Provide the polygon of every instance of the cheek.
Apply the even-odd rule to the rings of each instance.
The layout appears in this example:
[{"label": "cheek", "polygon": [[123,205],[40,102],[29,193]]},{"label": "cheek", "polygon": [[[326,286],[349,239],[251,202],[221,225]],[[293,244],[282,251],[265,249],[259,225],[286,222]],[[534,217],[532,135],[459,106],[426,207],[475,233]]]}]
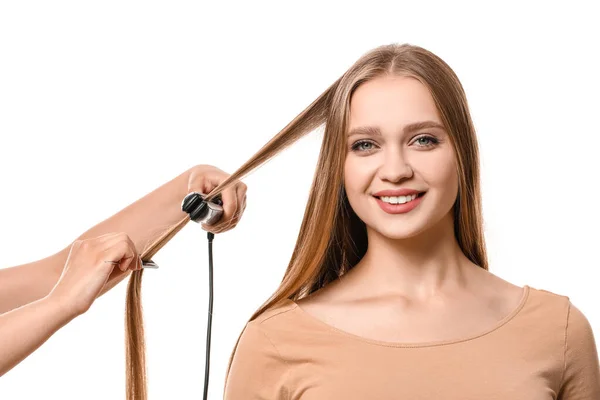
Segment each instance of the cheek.
[{"label": "cheek", "polygon": [[456,162],[452,155],[448,155],[446,158],[438,160],[435,164],[435,168],[432,166],[427,170],[425,179],[428,183],[430,187],[442,190],[442,193],[446,194],[450,197],[454,196],[454,192],[457,190],[458,184],[458,178]]},{"label": "cheek", "polygon": [[349,194],[353,192],[364,192],[370,183],[370,172],[366,165],[358,160],[354,159],[350,156],[345,160],[344,171],[344,182],[346,189]]},{"label": "cheek", "polygon": [[354,179],[352,179],[355,175],[355,168],[352,162],[349,161],[349,158],[346,158],[344,166],[344,175],[343,177],[344,181],[344,185],[346,188],[346,192],[351,192],[353,187],[354,181]]}]

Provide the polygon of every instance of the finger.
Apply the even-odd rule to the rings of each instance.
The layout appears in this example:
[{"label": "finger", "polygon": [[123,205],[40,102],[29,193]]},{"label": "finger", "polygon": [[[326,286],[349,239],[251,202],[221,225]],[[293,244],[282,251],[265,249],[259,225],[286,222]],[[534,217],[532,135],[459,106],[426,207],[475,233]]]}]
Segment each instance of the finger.
[{"label": "finger", "polygon": [[103,261],[109,261],[118,262],[121,271],[126,271],[132,258],[135,256],[129,244],[126,240],[121,239],[115,243],[105,249],[103,253]]},{"label": "finger", "polygon": [[134,269],[138,267],[138,263],[137,258],[139,258],[136,248],[135,244],[131,238],[126,232],[120,232],[116,233],[109,237],[104,244],[108,248],[112,247],[120,243],[124,243],[127,247],[126,252],[123,256],[121,262],[120,267],[122,271],[126,271],[128,269]]},{"label": "finger", "polygon": [[246,208],[247,203],[246,202],[244,199],[240,213],[240,217],[237,219],[241,218],[241,216],[244,212]]},{"label": "finger", "polygon": [[[232,229],[236,227],[245,208],[245,203],[247,186],[238,180],[238,183],[233,186],[229,189],[226,189],[222,194],[224,214],[220,222],[212,226],[203,225],[203,229],[216,233],[221,233]],[[235,199],[234,206],[231,203],[231,198]],[[228,211],[225,204],[229,204],[229,209]]]},{"label": "finger", "polygon": [[239,186],[238,192],[239,190],[240,196],[241,198],[245,198],[247,194],[247,186],[245,183],[241,182],[240,182],[236,185]]},{"label": "finger", "polygon": [[237,211],[238,207],[238,197],[236,192],[238,187],[237,185],[228,188],[221,193],[222,197],[223,204],[223,208],[224,212],[220,223],[218,224],[219,228],[224,225],[228,224],[234,216]]},{"label": "finger", "polygon": [[129,235],[127,235],[125,239],[127,243],[130,248],[131,259],[128,264],[128,268],[132,270],[138,270],[142,268],[142,262],[141,257],[138,253],[135,244]]},{"label": "finger", "polygon": [[119,261],[103,260],[105,261],[101,261],[102,265],[102,267],[107,269],[106,273],[109,278],[116,266],[118,268],[122,271],[121,265]]},{"label": "finger", "polygon": [[189,186],[189,191],[199,191],[205,194],[209,193],[215,188],[223,181],[227,178],[228,174],[221,171],[211,171],[203,174],[198,178],[191,182]]},{"label": "finger", "polygon": [[134,271],[137,267],[137,261],[139,257],[135,250],[135,247],[130,244],[132,243],[127,243],[128,250],[127,251],[127,255],[123,258],[122,263],[125,271],[126,270],[130,269]]},{"label": "finger", "polygon": [[246,197],[247,185],[244,185],[246,184],[240,182],[237,186],[236,184],[237,201],[238,207],[237,214],[235,217],[236,222],[240,219],[246,206]]},{"label": "finger", "polygon": [[235,188],[236,202],[237,206],[235,211],[231,217],[226,221],[226,225],[222,228],[225,230],[229,230],[237,226],[242,214],[245,207],[244,202],[245,194],[239,193],[244,191],[243,186],[238,184]]}]

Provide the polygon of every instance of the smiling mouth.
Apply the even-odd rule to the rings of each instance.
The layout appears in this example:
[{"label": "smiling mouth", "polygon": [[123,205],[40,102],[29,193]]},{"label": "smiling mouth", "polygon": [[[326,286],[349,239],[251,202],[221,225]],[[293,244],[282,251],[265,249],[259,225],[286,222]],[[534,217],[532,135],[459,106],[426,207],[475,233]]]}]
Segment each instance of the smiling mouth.
[{"label": "smiling mouth", "polygon": [[[422,193],[418,193],[417,197],[414,199],[422,197],[426,192],[420,192]],[[378,199],[381,199],[382,196],[373,196],[374,197]],[[384,197],[391,197],[389,196],[383,196]],[[399,197],[401,196],[397,196],[395,197]],[[406,197],[408,196],[403,196]]]}]

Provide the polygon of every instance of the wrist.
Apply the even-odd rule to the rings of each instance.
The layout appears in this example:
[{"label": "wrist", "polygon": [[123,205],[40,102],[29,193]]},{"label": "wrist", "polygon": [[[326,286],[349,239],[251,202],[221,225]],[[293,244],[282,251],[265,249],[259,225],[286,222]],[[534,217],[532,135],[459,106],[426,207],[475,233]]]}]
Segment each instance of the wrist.
[{"label": "wrist", "polygon": [[193,178],[198,172],[199,166],[194,166],[189,168],[177,176],[169,183],[170,187],[166,193],[161,206],[163,210],[171,210],[167,215],[173,215],[174,219],[169,222],[176,223],[185,215],[181,208],[181,204],[186,195],[192,190],[190,184]]},{"label": "wrist", "polygon": [[64,267],[65,263],[68,258],[72,244],[71,242],[67,247],[49,257],[50,262],[44,265],[44,269],[43,273],[52,283],[51,290],[56,283],[57,283],[62,274]]},{"label": "wrist", "polygon": [[51,292],[41,300],[47,308],[48,312],[56,316],[58,320],[63,321],[64,324],[81,314],[81,313],[76,311],[69,300],[55,293]]}]

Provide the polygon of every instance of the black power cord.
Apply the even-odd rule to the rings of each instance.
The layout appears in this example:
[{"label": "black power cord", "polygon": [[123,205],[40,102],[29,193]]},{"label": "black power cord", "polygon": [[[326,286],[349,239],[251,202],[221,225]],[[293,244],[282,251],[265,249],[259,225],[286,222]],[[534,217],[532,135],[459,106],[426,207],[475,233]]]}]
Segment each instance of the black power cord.
[{"label": "black power cord", "polygon": [[208,315],[207,330],[206,353],[205,373],[204,382],[204,392],[203,399],[207,400],[208,386],[209,379],[210,359],[211,337],[212,316],[213,304],[213,266],[212,247],[212,243],[215,235],[211,232],[207,232],[208,243],[209,265],[209,302]]},{"label": "black power cord", "polygon": [[[209,225],[213,225],[219,221],[223,214],[223,204],[221,196],[217,195],[212,203],[204,200],[206,196],[204,193],[190,192],[184,199],[182,203],[182,210],[188,213],[192,221]],[[206,345],[206,357],[203,400],[207,400],[210,366],[211,331],[212,325],[213,297],[213,268],[212,245],[214,237],[214,233],[207,231],[209,260],[209,302]]]}]

